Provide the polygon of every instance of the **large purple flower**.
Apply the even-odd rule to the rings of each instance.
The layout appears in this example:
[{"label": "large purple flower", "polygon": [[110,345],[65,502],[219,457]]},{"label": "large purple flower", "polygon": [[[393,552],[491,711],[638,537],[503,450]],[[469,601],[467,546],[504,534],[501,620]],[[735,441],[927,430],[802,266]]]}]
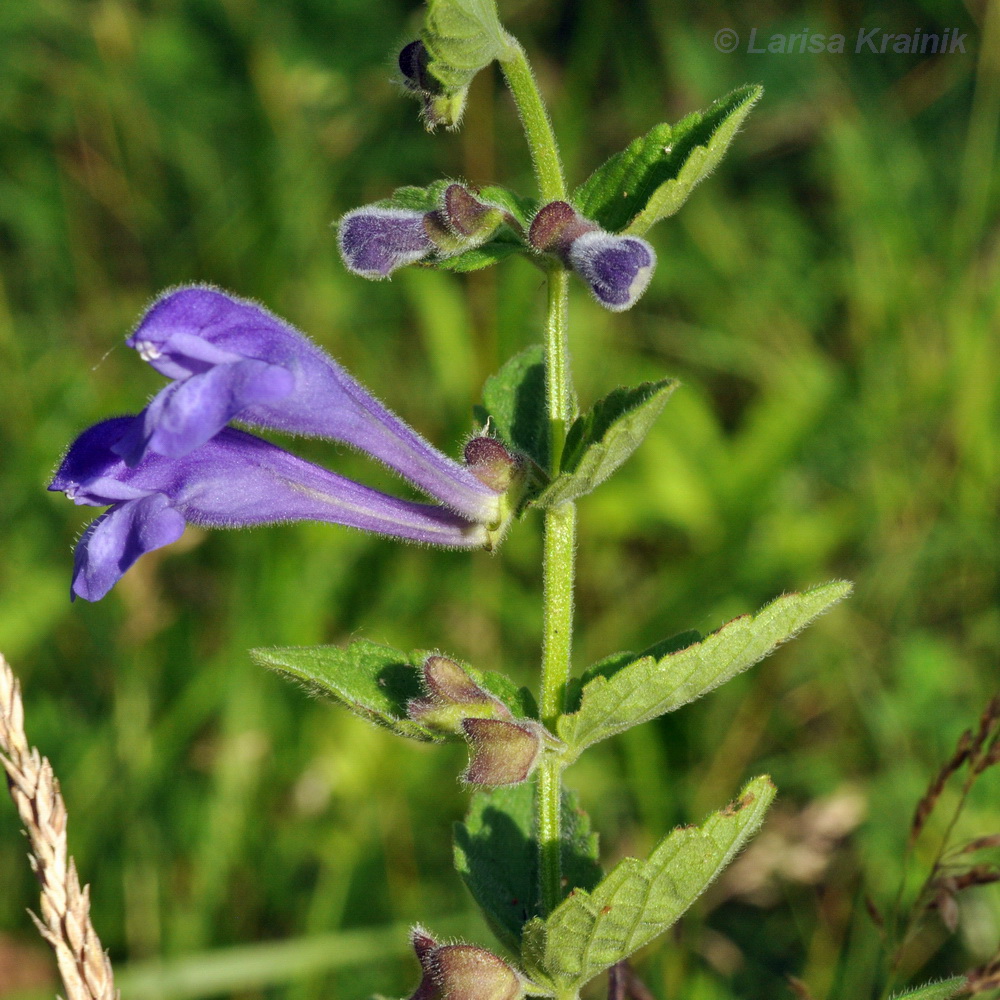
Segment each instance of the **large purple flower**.
[{"label": "large purple flower", "polygon": [[187,524],[229,528],[302,520],[323,521],[442,547],[479,548],[489,544],[486,528],[441,507],[402,500],[345,479],[250,434],[228,427],[182,458],[167,458],[152,451],[131,467],[117,454],[117,448],[142,416],[113,418],[89,428],[72,444],[48,489],[63,492],[78,504],[111,507],[88,527],[76,548],[72,593],[91,601],[101,599],[141,555],[177,540]]},{"label": "large purple flower", "polygon": [[179,459],[205,444],[233,418],[247,425],[341,441],[377,458],[432,497],[470,520],[491,524],[499,518],[499,492],[483,484],[467,468],[448,458],[377,400],[329,356],[297,330],[258,305],[203,286],[181,288],[165,294],[153,304],[127,342],[160,373],[172,379],[112,449],[134,467],[151,453]]}]

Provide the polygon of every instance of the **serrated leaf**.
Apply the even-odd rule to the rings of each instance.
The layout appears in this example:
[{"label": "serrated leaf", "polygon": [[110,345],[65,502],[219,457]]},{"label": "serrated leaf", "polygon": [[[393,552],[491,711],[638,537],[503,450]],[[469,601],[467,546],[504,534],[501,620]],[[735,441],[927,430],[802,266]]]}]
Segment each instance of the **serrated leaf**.
[{"label": "serrated leaf", "polygon": [[[359,716],[408,738],[438,742],[451,738],[406,718],[407,702],[423,694],[419,670],[430,651],[420,650],[407,653],[367,640],[357,640],[344,647],[330,646],[260,648],[249,651],[254,661],[300,683],[310,692],[330,697]],[[533,698],[526,688],[518,688],[507,676],[492,672],[481,673],[461,664],[471,677],[497,697],[518,717],[534,717],[537,713]]]},{"label": "serrated leaf", "polygon": [[533,345],[507,361],[497,374],[489,377],[484,384],[482,406],[476,408],[477,419],[484,423],[489,419],[493,430],[507,447],[528,456],[542,469],[548,469],[549,431],[546,404],[544,358],[544,348],[540,345]]},{"label": "serrated leaf", "polygon": [[626,857],[592,891],[576,890],[546,917],[525,927],[522,961],[529,976],[549,979],[565,991],[576,990],[604,970],[626,958],[670,928],[727,865],[760,826],[776,791],[769,778],[763,776],[750,782],[736,802],[709,817],[700,827],[680,828],[666,837],[646,861]]},{"label": "serrated leaf", "polygon": [[573,678],[568,683],[565,701],[567,714],[579,710],[583,688],[597,677],[610,678],[623,668],[642,658],[651,657],[657,660],[701,641],[703,636],[695,630],[688,630],[660,641],[640,652],[624,651],[616,653],[604,658],[585,670],[579,677]]},{"label": "serrated leaf", "polygon": [[[495,789],[474,796],[465,820],[454,827],[454,848],[455,866],[499,938],[515,952],[519,950],[522,925],[538,913],[538,845],[534,830],[536,782],[528,782],[520,785]],[[562,803],[562,869],[569,885],[590,889],[599,882],[602,874],[598,861],[597,837],[590,829],[589,818],[579,805],[576,795],[564,789]]]},{"label": "serrated leaf", "polygon": [[944,981],[933,983],[929,983],[912,991],[899,994],[894,994],[891,1000],[948,1000],[959,995],[966,982],[965,977],[954,977]]},{"label": "serrated leaf", "polygon": [[603,672],[584,686],[578,711],[559,718],[557,733],[570,747],[566,762],[574,759],[585,747],[690,703],[759,661],[852,591],[850,582],[837,581],[799,593],[787,594],[768,604],[755,616],[745,615],[733,620],[701,641],[659,659],[646,655],[611,673]]},{"label": "serrated leaf", "polygon": [[559,474],[533,502],[536,507],[556,507],[591,492],[621,466],[640,444],[659,415],[677,384],[674,380],[667,379],[653,383],[646,383],[634,388],[619,388],[598,402],[591,410],[574,421],[567,435]]},{"label": "serrated leaf", "polygon": [[656,222],[672,215],[679,209],[696,185],[719,164],[736,133],[763,92],[759,85],[749,85],[738,89],[715,102],[705,111],[691,114],[675,125],[660,124],[607,161],[574,192],[572,201],[583,215],[597,222],[608,231],[642,235]]},{"label": "serrated leaf", "polygon": [[428,7],[421,36],[430,57],[427,70],[448,91],[455,91],[467,86],[476,73],[496,59],[507,57],[514,42],[499,23],[495,0],[428,0]]}]

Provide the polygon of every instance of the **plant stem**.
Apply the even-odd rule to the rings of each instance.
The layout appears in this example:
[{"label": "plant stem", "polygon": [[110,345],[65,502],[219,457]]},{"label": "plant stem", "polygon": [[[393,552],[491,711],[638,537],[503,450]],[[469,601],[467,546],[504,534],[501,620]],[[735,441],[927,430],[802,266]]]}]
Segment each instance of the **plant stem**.
[{"label": "plant stem", "polygon": [[[543,723],[552,731],[565,707],[565,691],[571,668],[575,558],[576,512],[573,502],[546,511],[543,564],[543,606],[544,620],[540,712]],[[549,273],[549,306],[546,327],[546,375],[550,436],[551,471],[554,477],[559,470],[568,421],[572,414],[572,387],[567,346],[567,298],[568,272],[556,268]],[[551,756],[541,763],[538,784],[538,823],[540,854],[540,894],[544,912],[550,912],[563,898],[561,866],[561,779],[562,761]]]},{"label": "plant stem", "polygon": [[525,132],[541,197],[543,202],[566,199],[566,190],[561,161],[553,129],[524,50],[515,39],[510,38],[509,57],[500,60],[501,68],[516,104]]},{"label": "plant stem", "polygon": [[[539,703],[542,722],[553,732],[564,705],[571,659],[576,520],[574,504],[570,503],[545,511],[543,577],[543,632],[542,671]],[[568,423],[572,419],[575,403],[568,348],[568,272],[559,264],[548,267],[548,305],[545,329],[545,367],[551,475],[558,475]],[[516,103],[528,144],[543,203],[567,197],[563,171],[551,123],[522,46],[512,38],[508,58],[500,60],[504,75]],[[561,760],[548,754],[539,767],[536,802],[539,845],[539,895],[543,913],[549,913],[563,898],[561,863]]]}]

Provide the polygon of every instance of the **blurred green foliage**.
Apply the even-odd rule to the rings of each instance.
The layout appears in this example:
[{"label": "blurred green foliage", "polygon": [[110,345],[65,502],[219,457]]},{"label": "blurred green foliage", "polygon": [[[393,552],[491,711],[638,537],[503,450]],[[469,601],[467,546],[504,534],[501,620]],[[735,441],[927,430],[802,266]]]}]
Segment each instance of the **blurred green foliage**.
[{"label": "blurred green foliage", "polygon": [[[260,300],[314,336],[372,389],[443,448],[457,454],[484,377],[539,336],[541,276],[520,260],[465,278],[413,270],[377,286],[346,275],[329,224],[351,206],[445,175],[530,189],[530,170],[512,106],[492,72],[476,79],[463,131],[429,137],[392,83],[392,53],[417,31],[416,4],[346,0],[37,0],[0,3],[0,645],[24,681],[30,736],[52,759],[70,805],[70,844],[94,893],[94,920],[117,965],[186,957],[195,980],[226,964],[244,971],[205,991],[134,970],[134,996],[267,995],[300,1000],[404,993],[417,980],[400,925],[413,921],[490,942],[451,866],[450,824],[464,812],[460,749],[406,745],[298,692],[249,662],[248,647],[369,638],[406,648],[433,647],[531,683],[538,668],[540,538],[536,516],[518,524],[497,556],[427,552],[319,525],[187,536],[185,542],[143,560],[102,604],[68,603],[72,543],[90,514],[43,490],[62,449],[80,429],[109,414],[138,410],[160,382],[121,342],[151,296],[168,285],[203,280]],[[770,772],[782,794],[750,876],[729,880],[639,965],[657,997],[728,1000],[787,996],[787,973],[830,1000],[868,998],[878,977],[879,939],[863,908],[864,887],[881,907],[894,896],[913,803],[996,685],[1000,646],[998,491],[1000,5],[933,0],[740,7],[650,0],[520,1],[500,5],[537,66],[574,183],[656,121],[677,119],[743,82],[762,81],[767,94],[723,165],[676,217],[651,233],[661,262],[648,295],[632,313],[612,317],[575,288],[571,333],[580,399],[587,405],[616,386],[673,375],[683,381],[642,450],[581,506],[577,664],[691,628],[707,631],[785,591],[841,576],[857,581],[856,596],[758,668],[676,715],[608,742],[568,773],[600,829],[605,858],[646,851],[664,831],[723,805],[748,775]],[[916,950],[926,975],[961,971],[998,947],[1000,896],[986,888],[965,895],[958,936],[931,924]],[[0,806],[0,947],[25,965],[37,940],[24,911],[36,898],[12,809]],[[936,57],[852,53],[860,27],[967,31],[966,52]],[[845,32],[844,55],[747,53],[748,30]],[[1000,826],[998,775],[990,774],[961,821],[960,834],[990,833]],[[310,442],[299,450],[375,485],[399,486],[359,457]],[[728,26],[742,36],[736,53],[717,52],[712,38]],[[256,943],[304,939],[296,952]]]}]

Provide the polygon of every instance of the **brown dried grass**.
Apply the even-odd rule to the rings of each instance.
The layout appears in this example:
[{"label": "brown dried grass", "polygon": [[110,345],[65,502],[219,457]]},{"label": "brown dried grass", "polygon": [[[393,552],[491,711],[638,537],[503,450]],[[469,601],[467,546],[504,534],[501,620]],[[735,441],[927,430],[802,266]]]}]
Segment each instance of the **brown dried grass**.
[{"label": "brown dried grass", "polygon": [[41,917],[31,914],[39,932],[53,949],[68,1000],[118,1000],[111,965],[90,920],[89,887],[81,888],[73,859],[67,854],[67,811],[49,761],[28,744],[24,729],[24,714],[19,685],[6,659],[0,653],[0,764],[6,772],[8,788],[25,828],[30,847],[29,860],[41,884]]}]

